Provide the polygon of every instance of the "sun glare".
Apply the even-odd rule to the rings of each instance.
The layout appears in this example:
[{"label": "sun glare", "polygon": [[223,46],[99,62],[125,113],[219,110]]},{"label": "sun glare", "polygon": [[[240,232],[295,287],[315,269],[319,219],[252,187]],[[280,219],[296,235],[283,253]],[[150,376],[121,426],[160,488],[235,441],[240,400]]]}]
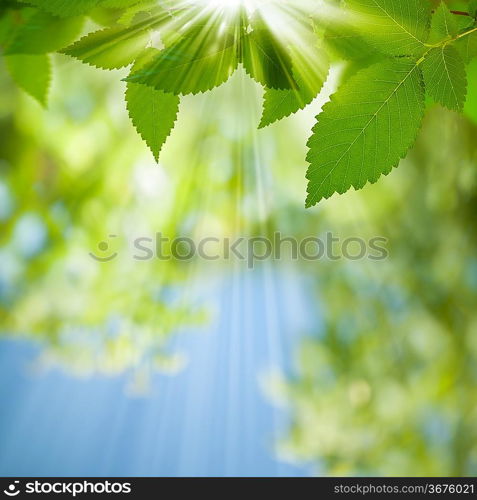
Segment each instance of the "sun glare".
[{"label": "sun glare", "polygon": [[250,19],[252,24],[258,21],[266,25],[268,29],[284,47],[292,46],[300,49],[303,60],[311,60],[315,50],[315,45],[313,39],[312,18],[320,19],[335,20],[337,8],[330,0],[178,0],[173,9],[183,13],[175,17],[175,24],[179,33],[195,23],[199,24],[204,21],[204,34],[210,33],[213,26],[224,28],[232,26],[238,21],[242,22],[244,12]]},{"label": "sun glare", "polygon": [[236,11],[244,7],[247,11],[253,11],[260,7],[260,5],[268,2],[270,0],[195,0],[194,4],[195,3],[204,5],[205,8],[213,9],[225,11]]},{"label": "sun glare", "polygon": [[327,0],[183,0],[178,4],[185,6],[189,5],[201,8],[204,14],[214,12],[219,17],[231,18],[241,10],[250,13],[259,12],[261,19],[265,21],[271,29],[275,30],[277,34],[283,36],[291,32],[295,32],[292,38],[296,38],[296,26],[292,26],[298,19],[307,16],[313,16],[321,18],[333,18],[336,7]]}]

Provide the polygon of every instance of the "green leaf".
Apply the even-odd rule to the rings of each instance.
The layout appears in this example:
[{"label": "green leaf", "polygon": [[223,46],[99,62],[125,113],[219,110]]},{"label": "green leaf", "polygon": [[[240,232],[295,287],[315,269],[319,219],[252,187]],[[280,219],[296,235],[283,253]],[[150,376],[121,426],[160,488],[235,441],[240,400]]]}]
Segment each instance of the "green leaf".
[{"label": "green leaf", "polygon": [[431,26],[428,42],[432,44],[455,37],[459,31],[458,16],[452,14],[447,6],[443,1],[438,7],[432,15]]},{"label": "green leaf", "polygon": [[425,50],[425,44],[428,38],[430,18],[430,3],[426,0],[346,0],[356,29],[363,38],[378,50],[389,55],[421,55]]},{"label": "green leaf", "polygon": [[324,32],[323,36],[324,42],[329,52],[341,59],[352,61],[360,60],[373,56],[376,52],[375,48],[367,41],[357,34],[356,30],[346,24],[338,24],[330,23]]},{"label": "green leaf", "polygon": [[45,55],[10,55],[5,57],[6,65],[12,77],[17,84],[21,88],[37,100],[46,107],[51,78],[51,62],[49,56]]},{"label": "green leaf", "polygon": [[477,57],[477,31],[476,31],[457,40],[454,45],[463,59],[465,63],[469,63],[473,58]]},{"label": "green leaf", "polygon": [[293,70],[294,78],[298,85],[295,89],[266,89],[264,100],[263,111],[260,128],[265,127],[272,123],[288,116],[303,108],[314,100],[321,90],[327,77],[329,69],[329,64],[325,54],[322,53],[314,48],[311,51],[305,52],[302,47],[292,47],[290,50],[293,62]]},{"label": "green leaf", "polygon": [[90,33],[71,46],[63,50],[62,53],[69,55],[93,66],[104,69],[117,69],[131,64],[141,53],[144,50],[150,39],[150,35],[149,30],[159,26],[169,18],[168,12],[163,11],[163,13],[135,24],[129,27],[117,26]]},{"label": "green leaf", "polygon": [[468,90],[469,90],[465,105],[464,110],[465,115],[469,118],[477,125],[477,58],[469,64],[468,69],[468,83],[469,81]]},{"label": "green leaf", "polygon": [[25,22],[18,30],[12,42],[8,47],[6,51],[7,54],[42,54],[56,51],[64,47],[77,37],[80,33],[84,22],[82,18],[76,17],[65,19],[60,18],[44,12],[38,11]]},{"label": "green leaf", "polygon": [[469,14],[473,17],[475,18],[477,15],[477,0],[470,0],[469,5]]},{"label": "green leaf", "polygon": [[23,0],[27,3],[39,8],[44,11],[60,17],[71,17],[88,13],[97,6],[102,3],[103,0]]},{"label": "green leaf", "polygon": [[188,32],[174,44],[160,52],[158,56],[148,64],[125,79],[126,81],[144,84],[177,95],[195,94],[207,91],[224,83],[236,69],[238,65],[237,52],[234,39],[227,33],[219,36],[217,31],[199,26]]},{"label": "green leaf", "polygon": [[145,0],[102,0],[101,5],[102,7],[107,8],[118,9],[122,9],[130,7],[145,2]]},{"label": "green leaf", "polygon": [[142,16],[155,16],[159,14],[164,11],[157,3],[157,0],[144,0],[140,2],[135,4],[124,10],[122,14],[118,20],[118,24],[129,26],[137,17]]},{"label": "green leaf", "polygon": [[460,33],[464,31],[466,31],[470,28],[475,25],[475,18],[469,15],[462,15],[454,14],[450,13],[453,15],[457,25],[458,29],[458,33]]},{"label": "green leaf", "polygon": [[[164,144],[171,132],[176,121],[179,108],[180,100],[178,96],[140,84],[130,82],[127,84],[126,99],[128,112],[132,122],[138,132],[151,150],[157,162],[158,161],[160,152]],[[149,49],[146,54],[139,63],[135,65],[134,71],[140,68],[149,59],[158,52],[154,49]]]},{"label": "green leaf", "polygon": [[14,17],[14,13],[10,11],[9,13],[8,11],[0,15],[0,44],[3,46],[7,46],[14,37],[16,33],[17,29],[17,25],[16,21]]},{"label": "green leaf", "polygon": [[462,110],[465,102],[467,87],[467,80],[465,67],[465,63],[455,48],[445,44],[444,46],[432,49],[423,62],[422,67],[426,89],[430,96],[444,106],[452,110],[458,111]]},{"label": "green leaf", "polygon": [[296,83],[293,76],[291,56],[286,49],[267,27],[260,27],[245,35],[243,39],[243,52],[242,59],[243,65],[246,71],[251,77],[264,86],[271,89],[291,89],[296,87]]},{"label": "green leaf", "polygon": [[[475,17],[467,16],[455,16],[459,18],[460,34],[457,40],[453,44],[465,62],[468,63],[475,57],[477,57],[477,31],[473,31],[476,27],[476,21]],[[477,0],[469,5],[469,12],[471,12],[473,16],[477,15]]]},{"label": "green leaf", "polygon": [[424,113],[424,91],[421,72],[416,62],[403,59],[380,62],[362,71],[342,86],[329,103],[325,105],[308,143],[309,149],[307,160],[310,164],[307,175],[309,181],[308,190],[307,207],[313,206],[323,198],[329,198],[334,192],[343,193],[352,187],[359,190],[368,182],[375,183],[382,174],[388,174],[398,163],[415,141]]}]

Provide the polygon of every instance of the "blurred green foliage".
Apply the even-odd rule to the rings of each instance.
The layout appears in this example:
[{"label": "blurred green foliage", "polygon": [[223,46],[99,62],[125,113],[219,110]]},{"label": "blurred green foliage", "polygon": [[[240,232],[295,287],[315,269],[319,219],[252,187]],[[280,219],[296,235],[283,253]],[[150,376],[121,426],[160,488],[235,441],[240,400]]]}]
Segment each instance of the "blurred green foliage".
[{"label": "blurred green foliage", "polygon": [[[172,263],[166,265],[155,261],[141,267],[125,256],[105,265],[90,258],[89,251],[103,257],[97,243],[106,240],[111,247],[109,253],[120,250],[124,242],[107,238],[114,232],[121,236],[137,229],[136,219],[140,220],[145,235],[164,225],[174,228],[181,201],[188,199],[187,190],[175,198],[177,205],[168,204],[163,197],[175,189],[174,181],[164,187],[161,183],[161,171],[143,156],[134,133],[118,105],[122,90],[111,87],[112,77],[93,78],[88,68],[71,68],[71,62],[62,62],[61,80],[56,81],[55,99],[47,113],[21,94],[2,75],[0,106],[0,181],[1,193],[0,216],[1,225],[0,244],[0,315],[2,332],[9,334],[14,332],[34,338],[48,347],[48,356],[61,361],[70,369],[84,374],[96,370],[114,374],[127,369],[173,368],[175,361],[165,355],[164,345],[170,333],[180,325],[203,320],[203,312],[190,310],[180,301],[172,301],[174,287],[185,279],[188,273]],[[160,270],[155,279],[149,279],[155,268]]]},{"label": "blurred green foliage", "polygon": [[315,463],[317,474],[350,475],[475,475],[477,471],[477,402],[475,398],[477,375],[477,241],[475,229],[477,221],[477,127],[451,113],[434,108],[427,119],[417,144],[403,168],[378,190],[370,190],[349,200],[352,208],[347,217],[333,215],[334,226],[379,234],[388,238],[389,260],[377,263],[332,262],[321,265],[316,274],[316,298],[325,325],[304,341],[298,353],[296,376],[291,380],[278,382],[274,389],[291,407],[293,423],[289,435],[280,446],[283,455]]}]

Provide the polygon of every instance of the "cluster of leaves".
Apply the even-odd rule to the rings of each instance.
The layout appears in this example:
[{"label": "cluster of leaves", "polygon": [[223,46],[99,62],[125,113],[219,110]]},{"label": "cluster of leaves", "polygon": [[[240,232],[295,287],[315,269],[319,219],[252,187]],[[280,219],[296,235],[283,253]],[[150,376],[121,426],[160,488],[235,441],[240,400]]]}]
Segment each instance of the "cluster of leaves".
[{"label": "cluster of leaves", "polygon": [[[327,77],[331,58],[351,60],[361,70],[342,85],[323,110],[309,142],[308,207],[337,192],[343,193],[352,187],[358,189],[391,171],[414,143],[424,114],[426,94],[444,106],[457,111],[462,109],[466,96],[466,65],[477,53],[476,0],[469,0],[466,12],[451,12],[443,2],[433,12],[430,0],[347,0],[339,3],[339,22],[330,23],[296,10],[301,43],[280,39],[271,21],[264,19],[260,10],[237,9],[233,15],[226,15],[224,10],[206,8],[198,3],[142,0],[31,0],[7,1],[0,12],[0,44],[4,46],[7,66],[18,84],[45,104],[51,71],[48,53],[59,51],[96,67],[110,70],[131,67],[127,82],[126,103],[132,122],[157,159],[176,122],[181,96],[206,92],[226,82],[239,65],[265,89],[262,128],[305,107],[319,94]],[[86,15],[105,26],[73,43],[83,28]]]},{"label": "cluster of leaves", "polygon": [[477,2],[470,0],[467,12],[451,12],[443,2],[432,12],[428,0],[347,0],[346,15],[349,21],[347,26],[329,29],[325,36],[336,49],[351,58],[358,56],[374,63],[360,71],[346,82],[324,107],[309,143],[308,161],[310,165],[307,175],[309,181],[307,206],[311,206],[337,192],[343,193],[352,187],[359,190],[368,182],[375,183],[382,174],[388,174],[406,154],[415,141],[423,118],[426,94],[435,101],[452,110],[461,111],[466,98],[467,86],[465,64],[477,55],[477,29],[475,19]]},{"label": "cluster of leaves", "polygon": [[[131,66],[126,95],[127,105],[132,122],[157,159],[161,150],[175,123],[179,108],[180,96],[204,92],[225,83],[241,63],[250,76],[265,87],[264,115],[259,126],[263,127],[295,112],[309,104],[320,91],[327,77],[329,65],[315,50],[305,55],[299,47],[285,47],[257,12],[251,13],[242,8],[229,17],[199,4],[190,3],[183,7],[177,7],[178,2],[139,0],[79,0],[75,2],[40,0],[24,0],[27,4],[37,8],[22,7],[25,2],[13,2],[8,5],[3,14],[4,35],[1,43],[6,46],[7,64],[17,83],[41,102],[45,104],[51,70],[47,52],[60,51],[96,67],[109,70]],[[88,14],[96,21],[108,26],[88,34],[72,45],[66,46],[76,38],[84,20],[84,14]],[[303,24],[305,34],[315,40],[311,23],[307,22]]]}]

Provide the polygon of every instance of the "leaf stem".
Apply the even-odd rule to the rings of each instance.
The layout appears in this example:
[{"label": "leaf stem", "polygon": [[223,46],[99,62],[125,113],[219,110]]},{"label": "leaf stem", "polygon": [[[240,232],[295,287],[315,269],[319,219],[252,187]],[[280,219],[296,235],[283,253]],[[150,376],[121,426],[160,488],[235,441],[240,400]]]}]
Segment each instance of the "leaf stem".
[{"label": "leaf stem", "polygon": [[[463,33],[459,34],[452,38],[448,38],[441,41],[435,44],[425,44],[425,46],[429,48],[429,50],[433,48],[443,47],[454,42],[467,36],[477,31],[477,27],[475,27]],[[429,51],[427,51],[425,55],[422,57],[425,57]]]},{"label": "leaf stem", "polygon": [[466,32],[460,34],[455,37],[452,41],[454,41],[462,38],[477,31],[477,27],[474,27],[474,28]]},{"label": "leaf stem", "polygon": [[470,14],[467,12],[455,10],[451,10],[450,12],[455,15],[459,15],[472,17],[471,14]]}]

